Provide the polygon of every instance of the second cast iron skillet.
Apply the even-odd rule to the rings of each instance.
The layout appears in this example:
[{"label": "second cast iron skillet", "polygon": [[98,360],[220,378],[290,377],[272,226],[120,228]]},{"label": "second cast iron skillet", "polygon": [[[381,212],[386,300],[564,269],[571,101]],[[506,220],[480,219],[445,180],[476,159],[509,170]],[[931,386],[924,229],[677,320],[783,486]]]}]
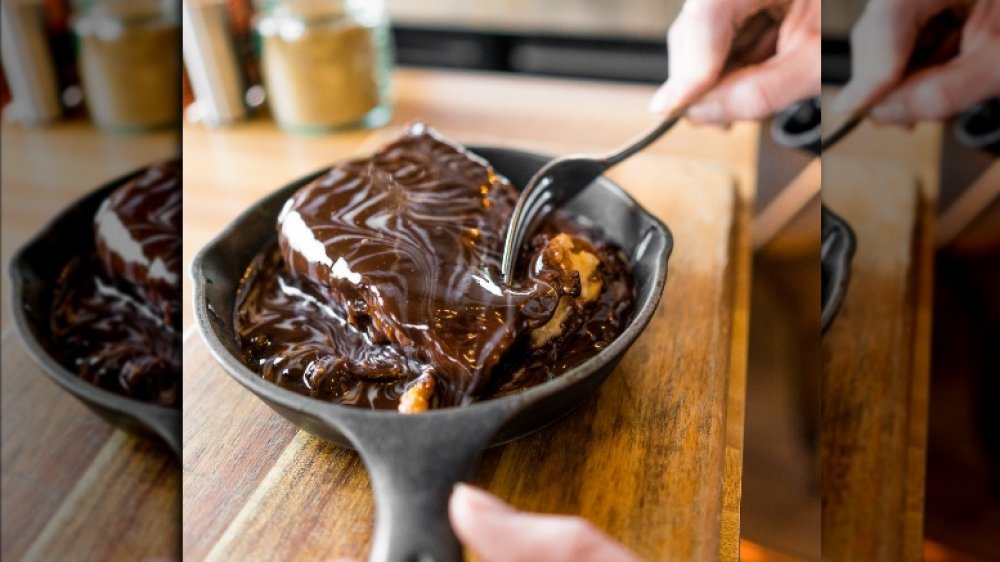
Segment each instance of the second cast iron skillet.
[{"label": "second cast iron skillet", "polygon": [[821,249],[821,333],[825,333],[835,317],[846,295],[850,271],[850,263],[855,250],[856,242],[854,233],[845,221],[824,206],[822,210],[821,225],[822,244]]},{"label": "second cast iron skillet", "polygon": [[[375,534],[369,560],[396,562],[456,562],[461,560],[461,548],[450,527],[446,507],[454,483],[470,477],[483,448],[516,439],[538,429],[565,414],[583,401],[611,372],[654,315],[665,281],[672,239],[669,229],[603,176],[567,205],[567,209],[593,221],[627,254],[633,269],[637,297],[635,319],[616,340],[594,357],[556,379],[520,393],[459,408],[451,408],[410,415],[331,404],[287,390],[265,380],[243,364],[233,326],[235,299],[242,276],[256,253],[274,242],[276,219],[285,201],[298,189],[323,174],[325,170],[296,181],[255,204],[197,254],[192,266],[195,314],[200,329],[212,354],[231,376],[295,425],[331,443],[358,450],[369,472],[376,501]],[[548,157],[506,149],[472,148],[517,186],[523,186]]]},{"label": "second cast iron skillet", "polygon": [[56,359],[48,325],[53,296],[61,269],[74,257],[87,255],[94,251],[93,221],[98,208],[112,192],[145,172],[147,167],[143,168],[111,181],[84,196],[65,209],[14,255],[9,264],[12,299],[12,316],[26,349],[45,374],[57,384],[103,418],[121,429],[165,443],[176,456],[181,456],[181,409],[138,400],[115,393],[83,380]]}]

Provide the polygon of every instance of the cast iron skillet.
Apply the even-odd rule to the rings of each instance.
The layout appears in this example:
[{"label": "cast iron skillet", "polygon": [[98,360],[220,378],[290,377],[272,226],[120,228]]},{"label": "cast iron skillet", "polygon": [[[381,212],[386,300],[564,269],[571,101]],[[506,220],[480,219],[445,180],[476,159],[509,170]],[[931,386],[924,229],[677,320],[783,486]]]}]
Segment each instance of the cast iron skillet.
[{"label": "cast iron skillet", "polygon": [[181,450],[181,412],[179,408],[170,408],[129,398],[109,391],[82,380],[53,357],[48,333],[48,318],[55,283],[61,269],[72,257],[89,253],[94,247],[92,224],[96,212],[102,202],[116,189],[146,171],[146,167],[111,181],[86,195],[68,207],[14,255],[9,264],[12,292],[12,311],[17,329],[29,353],[47,376],[109,422],[129,432],[159,438],[179,457]]},{"label": "cast iron skillet", "polygon": [[[836,316],[846,293],[850,270],[850,264],[856,245],[855,235],[845,221],[827,209],[825,205],[821,208],[821,334],[825,332]],[[798,102],[776,114],[772,122],[771,132],[775,142],[784,146],[809,152],[816,157],[821,157],[821,110],[819,97],[815,97]]]},{"label": "cast iron skillet", "polygon": [[856,240],[852,229],[839,217],[824,206],[822,210],[821,282],[821,333],[825,333],[835,317],[844,299],[850,274],[850,263],[855,250]]},{"label": "cast iron skillet", "polygon": [[[276,238],[275,225],[279,211],[291,194],[324,173],[325,169],[290,184],[252,206],[195,257],[192,268],[196,320],[210,350],[230,375],[294,424],[331,443],[358,450],[370,474],[376,502],[375,534],[369,560],[399,562],[461,561],[461,550],[447,520],[447,502],[454,483],[470,476],[482,449],[524,436],[569,412],[605,379],[652,318],[664,286],[672,238],[667,228],[610,181],[601,177],[566,207],[592,220],[629,255],[635,277],[637,298],[635,320],[614,342],[596,356],[554,380],[521,393],[468,406],[408,415],[331,404],[287,390],[262,379],[242,363],[233,327],[235,297],[241,277],[254,256]],[[519,187],[550,158],[505,148],[472,148]]]}]

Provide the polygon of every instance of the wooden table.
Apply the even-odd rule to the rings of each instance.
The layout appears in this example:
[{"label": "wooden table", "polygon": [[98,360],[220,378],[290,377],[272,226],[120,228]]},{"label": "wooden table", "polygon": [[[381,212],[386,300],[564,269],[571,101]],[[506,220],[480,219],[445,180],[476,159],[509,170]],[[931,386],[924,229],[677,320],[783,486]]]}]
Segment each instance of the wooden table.
[{"label": "wooden table", "polygon": [[[749,273],[749,228],[757,127],[748,123],[726,132],[682,126],[649,150],[615,169],[611,176],[669,225],[676,241],[663,300],[649,328],[604,385],[567,418],[531,436],[487,452],[474,481],[524,510],[580,514],[648,559],[737,560],[739,548],[739,509]],[[227,376],[209,355],[199,334],[189,328],[184,342],[185,425],[183,529],[185,558],[193,560],[311,560],[343,555],[364,558],[370,542],[374,510],[367,476],[357,455],[297,430]],[[616,146],[652,122],[644,107],[653,88],[504,76],[407,70],[397,72],[398,104],[392,127],[419,117],[459,142],[497,144],[555,152]],[[185,126],[185,261],[249,204],[291,180],[350,155],[369,151],[394,134],[392,130],[309,137],[283,135],[268,122],[251,122],[220,132]]]},{"label": "wooden table", "polygon": [[[12,325],[8,281],[5,270],[2,300],[2,551],[4,560],[106,560],[179,559],[179,552],[180,473],[178,460],[158,447],[113,428],[48,379],[27,355]],[[177,133],[163,133],[141,136],[114,136],[100,133],[85,123],[77,122],[31,130],[5,125],[2,131],[2,219],[3,223],[2,254],[4,270],[13,253],[64,207],[102,183],[141,166],[177,154]]]},{"label": "wooden table", "polygon": [[911,133],[864,125],[824,158],[823,201],[852,226],[858,239],[847,295],[839,314],[822,340],[823,391],[821,438],[822,526],[823,556],[831,560],[921,560],[923,553],[923,500],[926,447],[935,208],[940,127],[926,123]]}]

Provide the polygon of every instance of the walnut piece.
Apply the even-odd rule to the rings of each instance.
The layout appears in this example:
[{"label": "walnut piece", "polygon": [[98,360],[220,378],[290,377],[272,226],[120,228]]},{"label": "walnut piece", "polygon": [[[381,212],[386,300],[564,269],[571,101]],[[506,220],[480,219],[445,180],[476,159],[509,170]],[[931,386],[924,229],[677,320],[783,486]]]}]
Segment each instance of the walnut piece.
[{"label": "walnut piece", "polygon": [[430,401],[435,389],[436,382],[432,374],[426,373],[417,378],[406,390],[401,397],[398,407],[399,412],[405,414],[411,414],[424,412],[428,410]]},{"label": "walnut piece", "polygon": [[578,308],[597,299],[603,287],[603,283],[598,268],[601,260],[595,255],[585,250],[577,249],[573,238],[565,233],[561,233],[550,240],[547,247],[543,251],[547,258],[555,263],[568,275],[574,272],[578,275],[580,288],[578,296],[565,295],[560,298],[555,312],[547,323],[531,331],[531,347],[536,348],[543,346],[562,333],[564,324],[572,312],[571,304],[576,304]]}]

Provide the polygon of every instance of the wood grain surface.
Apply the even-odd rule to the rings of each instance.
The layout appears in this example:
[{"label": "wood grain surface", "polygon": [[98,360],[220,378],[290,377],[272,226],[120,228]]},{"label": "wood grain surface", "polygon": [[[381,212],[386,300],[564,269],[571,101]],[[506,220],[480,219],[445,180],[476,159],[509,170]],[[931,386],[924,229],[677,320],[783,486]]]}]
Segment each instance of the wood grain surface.
[{"label": "wood grain surface", "polygon": [[[9,281],[4,270],[2,304],[2,548],[4,560],[61,560],[126,561],[148,559],[180,559],[180,463],[163,449],[116,430],[48,379],[25,352],[11,322]],[[5,270],[12,254],[64,207],[105,182],[151,162],[177,154],[178,138],[176,132],[137,136],[115,136],[102,133],[79,121],[28,130],[5,124],[2,131],[2,259]]]},{"label": "wood grain surface", "polygon": [[824,156],[823,201],[853,227],[858,240],[845,302],[821,344],[823,374],[821,452],[823,556],[831,560],[920,560],[923,552],[922,522],[927,420],[931,301],[931,270],[933,259],[933,186],[920,181],[921,170],[889,158],[872,159],[870,151],[868,159],[852,153]]},{"label": "wood grain surface", "polygon": [[[671,227],[676,241],[663,300],[651,325],[605,384],[570,416],[533,435],[487,452],[474,480],[521,509],[582,515],[648,559],[737,559],[749,268],[749,219],[757,127],[742,124],[727,132],[684,126],[609,175]],[[209,355],[198,333],[190,328],[185,336],[185,426],[183,531],[186,560],[312,560],[344,555],[364,558],[370,543],[374,509],[367,476],[357,455],[301,432],[231,380]],[[502,145],[553,152],[612,147],[651,123],[644,105],[653,88],[447,72],[401,71],[397,73],[398,104],[393,127],[419,117],[458,142]],[[219,132],[185,127],[185,261],[249,204],[293,179],[348,156],[369,151],[393,132],[356,132],[316,137],[291,137],[258,120]]]}]

